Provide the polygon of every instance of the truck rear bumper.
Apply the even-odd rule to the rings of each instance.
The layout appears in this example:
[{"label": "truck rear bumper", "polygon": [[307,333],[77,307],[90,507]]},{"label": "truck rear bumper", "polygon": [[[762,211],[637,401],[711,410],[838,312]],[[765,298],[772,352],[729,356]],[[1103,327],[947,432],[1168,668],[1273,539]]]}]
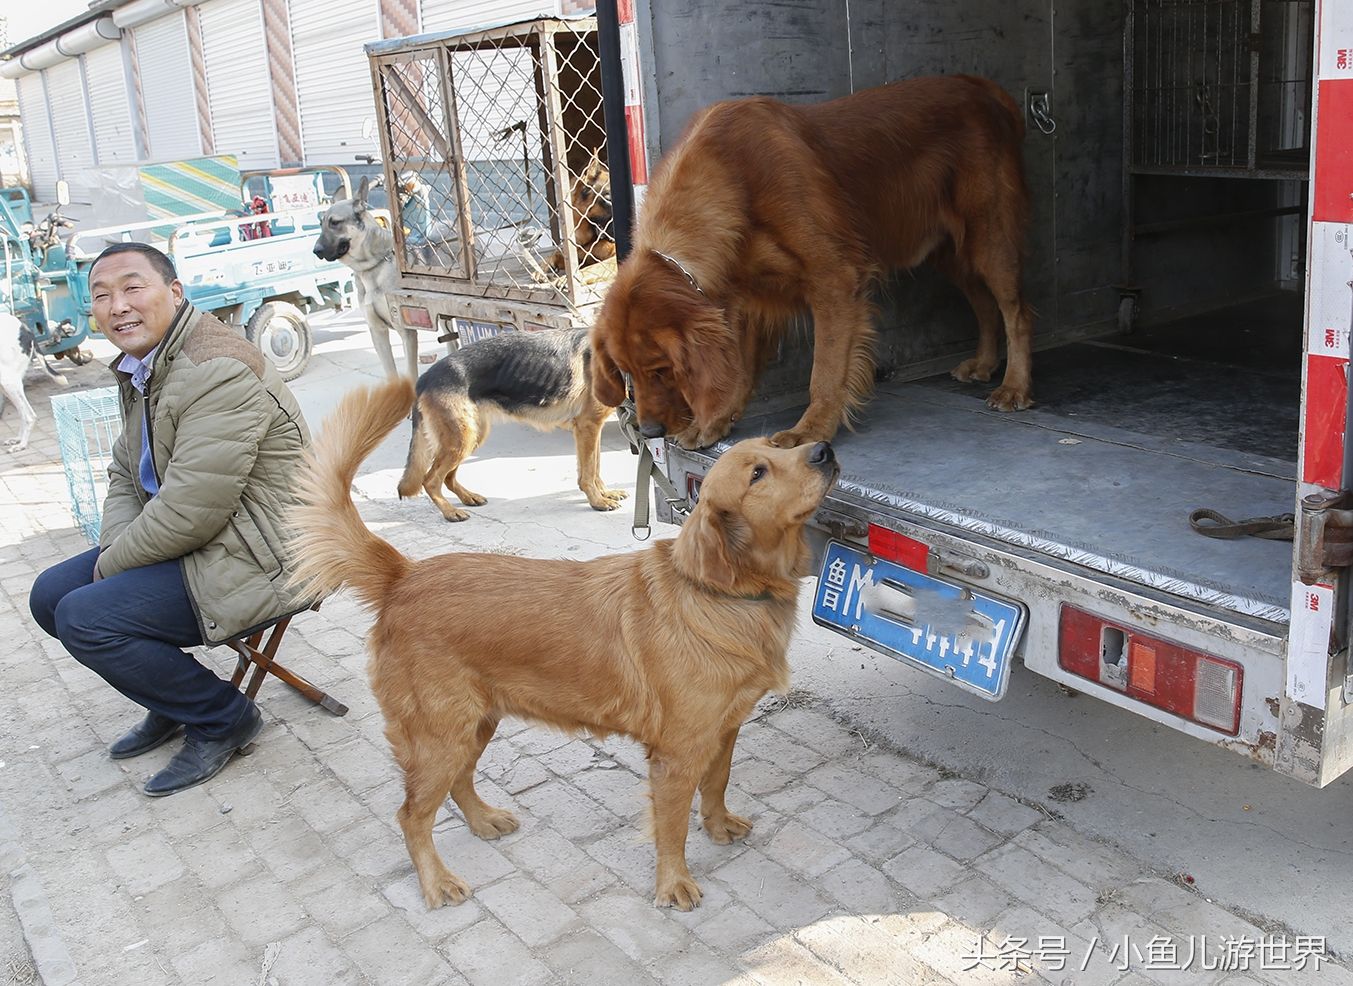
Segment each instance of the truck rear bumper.
[{"label": "truck rear bumper", "polygon": [[[1287,626],[1177,597],[1025,548],[1020,548],[890,506],[888,498],[845,486],[832,492],[809,529],[817,565],[828,540],[837,540],[868,552],[871,524],[926,545],[934,566],[946,581],[1021,602],[1029,609],[1027,628],[1015,654],[1028,670],[1214,745],[1239,752],[1274,767],[1279,725],[1279,705],[1283,690],[1283,651]],[[1238,665],[1242,670],[1238,728],[1232,735],[1141,702],[1122,690],[1086,678],[1065,668],[1059,654],[1063,613],[1069,609]],[[689,452],[667,443],[666,470],[677,490],[697,497],[699,483],[715,459],[718,450]],[[658,497],[655,509],[659,520],[679,524],[683,516]]]}]

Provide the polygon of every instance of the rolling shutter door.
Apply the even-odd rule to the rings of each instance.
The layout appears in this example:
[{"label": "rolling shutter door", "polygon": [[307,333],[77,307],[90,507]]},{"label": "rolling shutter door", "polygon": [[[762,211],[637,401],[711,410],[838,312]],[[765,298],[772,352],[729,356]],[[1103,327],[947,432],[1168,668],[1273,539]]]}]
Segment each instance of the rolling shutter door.
[{"label": "rolling shutter door", "polygon": [[46,69],[47,89],[57,154],[58,176],[69,183],[73,199],[82,200],[87,197],[89,178],[86,174],[94,165],[94,154],[84,90],[84,81],[78,59],[69,59]]},{"label": "rolling shutter door", "polygon": [[171,15],[136,27],[134,33],[149,140],[148,154],[151,161],[168,161],[198,156],[202,153],[191,64],[184,12],[178,11]]},{"label": "rolling shutter door", "polygon": [[58,175],[56,150],[51,129],[42,75],[38,73],[32,73],[17,79],[24,139],[34,197],[38,202],[51,203],[56,201],[55,187]]},{"label": "rolling shutter door", "polygon": [[362,138],[363,120],[376,116],[369,69],[363,44],[379,38],[376,0],[292,0],[291,21],[296,82],[301,121],[303,153],[306,164],[352,165],[358,153],[370,153],[370,141]]},{"label": "rolling shutter door", "polygon": [[90,108],[93,123],[96,157],[100,167],[131,163],[137,159],[132,119],[131,96],[128,85],[122,48],[119,43],[110,43],[85,54],[85,70]]},{"label": "rolling shutter door", "polygon": [[547,0],[421,0],[422,31],[426,33],[469,29],[486,25],[500,25],[543,16],[555,16],[556,4]]},{"label": "rolling shutter door", "polygon": [[235,155],[241,169],[272,168],[278,165],[277,142],[261,5],[260,0],[215,0],[198,7],[200,19],[215,153]]}]

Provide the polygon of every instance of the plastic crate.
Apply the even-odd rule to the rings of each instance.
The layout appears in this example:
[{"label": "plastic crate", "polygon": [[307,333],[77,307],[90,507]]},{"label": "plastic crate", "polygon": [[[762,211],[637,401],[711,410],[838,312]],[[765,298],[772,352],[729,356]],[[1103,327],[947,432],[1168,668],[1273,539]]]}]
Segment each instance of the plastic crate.
[{"label": "plastic crate", "polygon": [[117,387],[109,387],[68,394],[55,395],[51,398],[63,466],[69,490],[73,518],[92,546],[98,544],[101,526],[102,508],[108,485],[108,468],[112,460],[112,450],[123,429]]}]

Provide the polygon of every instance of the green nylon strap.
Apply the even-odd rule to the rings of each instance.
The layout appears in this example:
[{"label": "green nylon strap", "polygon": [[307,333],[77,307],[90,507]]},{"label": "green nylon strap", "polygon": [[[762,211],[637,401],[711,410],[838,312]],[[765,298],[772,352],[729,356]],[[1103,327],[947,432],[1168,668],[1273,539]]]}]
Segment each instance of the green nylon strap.
[{"label": "green nylon strap", "polygon": [[639,458],[636,480],[632,534],[639,541],[647,540],[652,535],[650,495],[650,482],[656,483],[665,499],[674,509],[683,514],[689,512],[689,505],[686,497],[679,494],[662,469],[657,465],[648,442],[639,433],[636,414],[632,402],[628,399],[616,410],[621,431]]}]

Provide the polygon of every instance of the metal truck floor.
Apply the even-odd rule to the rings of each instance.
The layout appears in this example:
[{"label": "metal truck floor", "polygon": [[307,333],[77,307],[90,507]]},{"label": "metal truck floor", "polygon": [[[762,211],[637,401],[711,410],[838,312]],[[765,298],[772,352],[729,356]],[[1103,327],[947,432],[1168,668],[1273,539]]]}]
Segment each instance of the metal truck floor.
[{"label": "metal truck floor", "polygon": [[[1194,509],[1208,506],[1234,519],[1289,513],[1294,509],[1297,393],[1287,375],[1183,361],[1093,344],[1078,344],[1035,356],[1036,408],[1008,415],[986,409],[984,399],[991,386],[964,386],[939,378],[901,384],[881,384],[853,432],[842,430],[834,443],[843,467],[843,491],[868,498],[875,509],[924,517],[1213,606],[1275,622],[1287,622],[1290,597],[1291,542],[1244,539],[1224,542],[1192,533],[1187,518]],[[745,420],[729,439],[772,433],[797,421],[798,409]]]}]

